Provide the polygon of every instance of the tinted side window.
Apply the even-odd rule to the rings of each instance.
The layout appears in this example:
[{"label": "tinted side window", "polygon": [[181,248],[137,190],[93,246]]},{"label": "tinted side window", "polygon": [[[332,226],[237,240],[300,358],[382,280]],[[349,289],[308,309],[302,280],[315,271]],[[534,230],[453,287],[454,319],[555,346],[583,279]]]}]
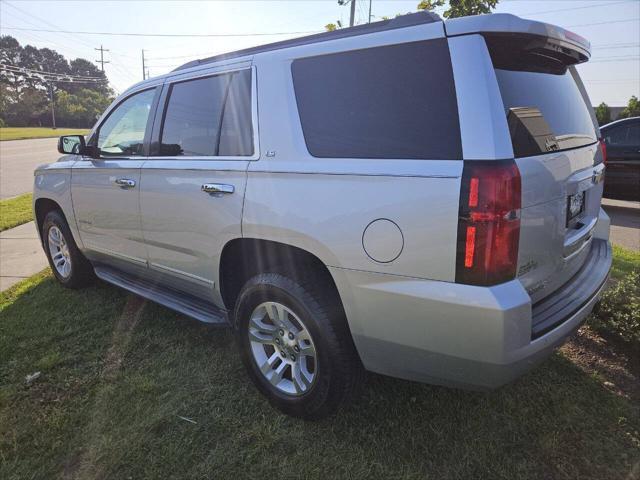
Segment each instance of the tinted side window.
[{"label": "tinted side window", "polygon": [[372,48],[295,60],[292,65],[295,93],[306,145],[312,156],[320,157],[435,159],[462,159],[462,154],[456,98],[448,46],[445,39]]},{"label": "tinted side window", "polygon": [[223,108],[229,80],[229,75],[219,75],[211,77],[180,82],[171,86],[162,129],[160,151],[161,155],[212,156],[216,155],[220,127],[222,120]]},{"label": "tinted side window", "polygon": [[625,125],[614,128],[608,129],[605,135],[605,142],[609,145],[623,145],[627,144],[627,138],[629,127]]},{"label": "tinted side window", "polygon": [[233,74],[224,110],[220,136],[218,156],[249,156],[253,154],[253,137],[251,107],[251,70],[243,70]]},{"label": "tinted side window", "polygon": [[125,100],[113,110],[99,128],[97,144],[102,156],[134,156],[143,155],[143,147],[145,132],[156,89],[150,89],[133,95]]},{"label": "tinted side window", "polygon": [[627,143],[630,145],[634,145],[635,146],[640,145],[640,123],[636,123],[631,125],[630,125],[627,139]]}]

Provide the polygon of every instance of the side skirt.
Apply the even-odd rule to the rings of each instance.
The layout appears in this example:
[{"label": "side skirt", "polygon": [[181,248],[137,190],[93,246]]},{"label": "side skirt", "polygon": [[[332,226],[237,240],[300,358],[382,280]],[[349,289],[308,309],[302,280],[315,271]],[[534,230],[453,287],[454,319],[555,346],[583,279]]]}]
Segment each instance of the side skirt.
[{"label": "side skirt", "polygon": [[157,285],[157,284],[122,272],[111,267],[103,265],[94,265],[95,273],[101,280],[122,288],[135,294],[152,301],[202,322],[225,327],[229,325],[227,312],[208,302],[185,293]]}]

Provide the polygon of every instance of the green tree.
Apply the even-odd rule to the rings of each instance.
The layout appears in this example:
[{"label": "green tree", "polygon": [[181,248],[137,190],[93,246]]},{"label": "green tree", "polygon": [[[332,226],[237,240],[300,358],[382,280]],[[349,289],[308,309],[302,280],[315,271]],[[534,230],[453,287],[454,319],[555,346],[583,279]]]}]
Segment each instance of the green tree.
[{"label": "green tree", "polygon": [[7,124],[13,126],[41,126],[42,122],[41,117],[47,113],[48,103],[48,98],[44,91],[31,88],[25,88],[17,95],[11,91],[10,98],[4,97],[2,104],[3,109],[0,114]]},{"label": "green tree", "polygon": [[69,74],[76,77],[87,77],[98,78],[101,80],[95,81],[80,82],[76,81],[61,84],[61,88],[71,93],[75,93],[82,89],[90,89],[98,91],[106,95],[112,95],[113,93],[109,87],[106,75],[95,65],[89,61],[81,58],[76,59],[71,61],[69,65]]},{"label": "green tree", "polygon": [[609,106],[604,102],[603,102],[597,106],[595,110],[595,114],[598,122],[600,126],[604,125],[611,122],[611,114]]},{"label": "green tree", "polygon": [[629,100],[627,105],[621,112],[618,117],[618,119],[634,117],[640,116],[640,102],[634,94]]},{"label": "green tree", "polygon": [[[499,0],[449,0],[448,2],[449,8],[443,12],[444,18],[454,18],[466,16],[491,13],[491,11],[497,4]],[[438,7],[442,7],[447,3],[446,0],[422,0],[417,7],[420,10],[433,10]]]},{"label": "green tree", "polygon": [[88,128],[92,127],[98,117],[109,105],[113,99],[107,95],[92,89],[85,88],[79,90],[75,93],[71,93],[61,90],[56,93],[56,112],[59,123],[68,127],[77,127]]},{"label": "green tree", "polygon": [[[59,125],[74,127],[87,127],[93,124],[96,116],[109,105],[113,93],[103,72],[90,61],[80,58],[68,62],[64,57],[55,51],[47,48],[39,49],[29,45],[21,46],[17,40],[10,36],[0,36],[0,63],[7,68],[0,68],[0,117],[10,126],[51,125],[51,116],[49,111],[52,91],[55,99],[62,103],[60,115],[57,111],[60,107],[56,104],[56,111]],[[78,80],[77,77],[90,77],[90,80]]]}]

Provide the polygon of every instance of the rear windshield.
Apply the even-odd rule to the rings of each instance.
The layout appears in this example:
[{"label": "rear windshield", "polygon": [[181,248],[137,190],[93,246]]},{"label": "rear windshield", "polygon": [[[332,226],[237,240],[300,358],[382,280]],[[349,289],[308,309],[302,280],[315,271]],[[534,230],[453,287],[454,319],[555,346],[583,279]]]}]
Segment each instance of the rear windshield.
[{"label": "rear windshield", "polygon": [[310,154],[316,157],[408,159],[462,159],[457,105],[448,45],[445,39],[434,40],[379,47],[299,59],[293,62],[292,70],[296,99],[305,141]]},{"label": "rear windshield", "polygon": [[585,146],[597,141],[594,125],[587,106],[572,75],[572,69],[565,69],[561,72],[548,73],[537,71],[511,70],[496,68],[495,70],[506,114],[513,146],[515,158],[538,155]]}]

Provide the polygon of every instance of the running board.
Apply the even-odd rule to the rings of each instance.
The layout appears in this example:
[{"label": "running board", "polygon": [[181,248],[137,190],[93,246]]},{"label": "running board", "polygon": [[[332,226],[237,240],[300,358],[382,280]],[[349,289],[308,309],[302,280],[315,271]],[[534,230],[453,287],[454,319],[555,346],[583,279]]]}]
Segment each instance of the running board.
[{"label": "running board", "polygon": [[229,326],[227,313],[211,303],[182,292],[160,286],[152,282],[132,276],[109,267],[97,264],[94,269],[96,274],[101,280],[122,288],[128,291],[190,317],[205,323],[225,326]]}]

